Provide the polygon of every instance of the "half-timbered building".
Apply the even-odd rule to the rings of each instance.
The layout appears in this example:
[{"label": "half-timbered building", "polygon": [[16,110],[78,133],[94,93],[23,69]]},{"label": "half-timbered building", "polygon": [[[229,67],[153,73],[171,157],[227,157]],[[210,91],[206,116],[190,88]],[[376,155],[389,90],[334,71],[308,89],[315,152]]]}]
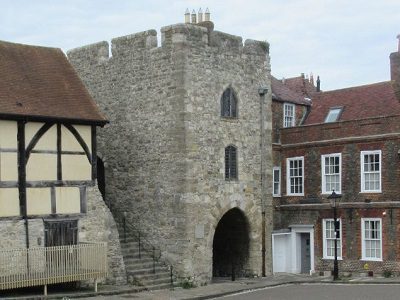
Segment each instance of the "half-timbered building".
[{"label": "half-timbered building", "polygon": [[[107,248],[105,243],[90,244],[86,242],[107,241],[110,229],[87,210],[101,211],[97,217],[111,219],[95,187],[96,179],[96,127],[105,125],[107,121],[94,102],[70,64],[63,52],[59,49],[0,42],[0,274],[0,290],[31,285],[46,285],[50,283],[88,279],[84,272],[90,269],[101,277],[105,275],[106,267],[105,257]],[[51,279],[50,273],[62,279]],[[54,255],[58,262],[50,261]],[[74,253],[73,257],[65,253]],[[88,198],[92,198],[89,206]]]}]

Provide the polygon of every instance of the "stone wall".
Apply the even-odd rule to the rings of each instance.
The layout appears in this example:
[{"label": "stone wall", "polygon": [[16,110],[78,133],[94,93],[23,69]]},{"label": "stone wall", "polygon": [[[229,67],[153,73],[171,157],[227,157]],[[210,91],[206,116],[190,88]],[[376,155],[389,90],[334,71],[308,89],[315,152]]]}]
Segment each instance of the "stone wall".
[{"label": "stone wall", "polygon": [[[247,217],[250,225],[250,258],[248,267],[255,274],[261,274],[261,179],[260,168],[262,159],[268,175],[264,179],[267,184],[266,195],[271,195],[271,92],[267,94],[265,107],[266,121],[264,125],[267,149],[263,158],[260,154],[260,98],[258,88],[265,85],[271,91],[269,78],[270,70],[267,43],[248,40],[243,44],[241,38],[223,33],[210,31],[203,27],[190,24],[179,24],[162,28],[162,47],[157,47],[156,31],[152,30],[111,40],[112,57],[108,57],[108,43],[103,42],[69,51],[68,57],[94,98],[110,119],[110,124],[99,132],[99,151],[105,165],[106,175],[106,199],[111,205],[113,213],[120,216],[125,210],[129,218],[156,246],[162,249],[164,257],[172,263],[180,276],[195,276],[198,282],[209,281],[212,275],[212,245],[215,228],[223,215],[231,208],[239,207]],[[220,97],[228,86],[232,86],[238,97],[239,119],[225,119],[220,117]],[[224,148],[231,143],[237,146],[239,179],[235,181],[226,181],[224,177]],[[267,270],[270,270],[270,232],[272,228],[271,197],[267,197]]]}]

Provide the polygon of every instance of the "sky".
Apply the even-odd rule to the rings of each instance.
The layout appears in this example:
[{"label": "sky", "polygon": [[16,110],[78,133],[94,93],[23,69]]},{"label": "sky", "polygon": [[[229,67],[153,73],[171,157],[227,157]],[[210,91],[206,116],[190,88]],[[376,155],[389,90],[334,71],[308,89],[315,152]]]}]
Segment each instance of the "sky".
[{"label": "sky", "polygon": [[321,89],[329,90],[390,80],[389,53],[397,51],[398,41],[396,37],[400,32],[400,0],[261,0],[145,0],[0,0],[0,40],[28,44],[61,48],[65,52],[70,49],[93,43],[150,29],[156,29],[160,36],[160,29],[164,26],[183,22],[185,9],[194,10],[209,8],[216,30],[240,36],[244,39],[255,39],[269,42],[272,73],[277,78],[288,78],[298,76],[302,73],[321,76]]}]

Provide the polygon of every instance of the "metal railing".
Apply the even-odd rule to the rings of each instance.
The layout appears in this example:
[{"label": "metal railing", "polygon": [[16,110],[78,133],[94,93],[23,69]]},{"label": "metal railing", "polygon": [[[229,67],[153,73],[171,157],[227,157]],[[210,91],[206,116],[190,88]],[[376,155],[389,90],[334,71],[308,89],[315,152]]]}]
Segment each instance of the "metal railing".
[{"label": "metal railing", "polygon": [[44,293],[47,294],[47,285],[52,284],[79,281],[90,279],[94,279],[95,283],[95,291],[97,291],[97,283],[98,279],[105,278],[107,273],[107,243],[80,243],[76,245],[47,247],[24,248],[4,250],[0,250],[0,290],[34,286],[44,286]]},{"label": "metal railing", "polygon": [[138,256],[141,260],[144,253],[150,255],[153,261],[153,273],[156,273],[156,262],[157,262],[167,267],[170,273],[170,285],[173,286],[174,280],[174,270],[173,265],[167,258],[162,256],[161,249],[154,246],[153,243],[148,240],[141,230],[138,229],[128,216],[128,213],[119,209],[114,206],[110,205],[110,203],[106,203],[112,213],[115,220],[118,225],[120,234],[123,242],[127,242],[127,238],[134,238],[138,243]]}]

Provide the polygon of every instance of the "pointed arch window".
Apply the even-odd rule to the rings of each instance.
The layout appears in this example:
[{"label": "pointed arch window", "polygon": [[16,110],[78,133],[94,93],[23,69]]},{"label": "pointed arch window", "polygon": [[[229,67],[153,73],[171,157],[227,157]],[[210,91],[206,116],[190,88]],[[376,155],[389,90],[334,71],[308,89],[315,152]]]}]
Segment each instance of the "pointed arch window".
[{"label": "pointed arch window", "polygon": [[225,148],[225,179],[228,180],[236,180],[237,178],[237,149],[235,146],[231,145]]},{"label": "pointed arch window", "polygon": [[223,93],[221,99],[221,116],[224,117],[233,118],[237,118],[237,99],[234,90],[230,87],[228,87]]}]

